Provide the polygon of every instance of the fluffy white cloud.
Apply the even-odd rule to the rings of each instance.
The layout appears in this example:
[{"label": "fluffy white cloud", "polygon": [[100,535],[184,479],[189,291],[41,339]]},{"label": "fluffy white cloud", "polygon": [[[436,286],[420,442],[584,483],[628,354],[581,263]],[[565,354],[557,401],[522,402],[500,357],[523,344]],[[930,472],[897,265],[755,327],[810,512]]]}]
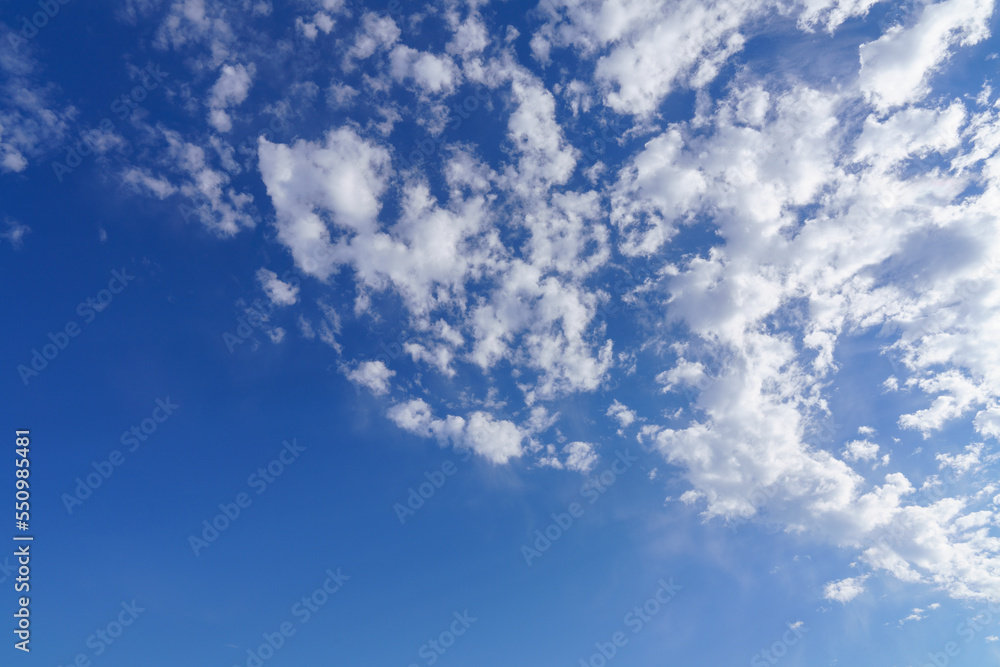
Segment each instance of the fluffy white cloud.
[{"label": "fluffy white cloud", "polygon": [[574,441],[564,446],[563,452],[566,457],[566,467],[577,472],[586,473],[592,470],[598,459],[597,455],[592,444],[584,442]]},{"label": "fluffy white cloud", "polygon": [[866,576],[858,576],[860,577],[849,578],[838,581],[830,582],[824,587],[824,597],[829,600],[835,601],[845,604],[853,599],[865,591],[864,584],[867,578]]},{"label": "fluffy white cloud", "polygon": [[387,416],[401,428],[424,437],[435,437],[443,445],[450,442],[457,448],[468,448],[497,464],[502,464],[523,454],[522,442],[525,434],[511,421],[496,419],[484,411],[474,411],[466,418],[450,415],[443,419],[434,418],[429,405],[421,399],[413,399],[404,403],[396,404],[388,410]]},{"label": "fluffy white cloud", "polygon": [[215,70],[248,47],[240,39],[244,22],[257,16],[270,14],[271,7],[269,0],[236,0],[243,11],[235,11],[231,2],[226,3],[208,2],[204,0],[173,0],[166,15],[156,32],[154,44],[157,48],[199,53],[189,62],[195,69],[205,71]]},{"label": "fluffy white cloud", "polygon": [[974,422],[977,431],[982,435],[1000,439],[1000,408],[992,405],[990,408],[979,412],[976,416]]},{"label": "fluffy white cloud", "polygon": [[424,52],[420,52],[404,45],[397,45],[389,55],[392,75],[396,81],[401,82],[412,79],[426,93],[449,94],[459,82],[459,70],[448,56],[440,56]]},{"label": "fluffy white cloud", "polygon": [[277,216],[279,240],[289,247],[301,270],[325,280],[342,260],[348,244],[335,244],[333,235],[338,229],[348,232],[372,232],[376,225],[376,217],[381,207],[379,197],[385,189],[391,170],[388,151],[362,138],[353,128],[346,127],[328,131],[322,143],[300,140],[291,146],[271,143],[262,137],[259,142],[259,167]]},{"label": "fluffy white cloud", "polygon": [[612,404],[607,410],[606,415],[615,419],[622,428],[626,428],[636,421],[637,415],[635,411],[631,410],[625,405],[617,400],[614,400]]},{"label": "fluffy white cloud", "polygon": [[[563,391],[594,390],[612,364],[611,341],[607,341],[595,352],[588,340],[588,326],[596,312],[600,297],[554,276],[541,279],[541,271],[553,265],[582,278],[580,257],[590,238],[601,241],[604,235],[585,223],[595,217],[591,198],[555,197],[555,210],[545,212],[547,222],[536,225],[534,264],[505,259],[494,230],[489,229],[486,192],[497,178],[466,153],[455,152],[445,165],[450,200],[445,208],[432,197],[427,183],[419,180],[404,181],[399,217],[394,226],[381,225],[377,218],[391,171],[388,152],[350,128],[329,131],[324,144],[300,141],[292,147],[260,141],[260,169],[277,213],[278,238],[289,247],[300,269],[324,279],[342,265],[350,265],[362,283],[373,290],[395,289],[414,316],[423,317],[438,308],[456,305],[465,308],[467,280],[497,279],[494,290],[469,312],[467,322],[475,338],[469,358],[485,370],[514,354],[510,345],[519,342],[526,364],[541,376],[535,391],[544,398]],[[450,375],[451,350],[414,341],[407,350],[415,358],[432,363]],[[558,246],[547,231],[558,224],[567,233],[559,235]],[[598,263],[608,250],[598,252]]]},{"label": "fluffy white cloud", "polygon": [[[319,10],[308,20],[298,17],[296,20],[296,26],[307,39],[314,40],[317,38],[319,33],[328,34],[332,31],[336,23],[330,12]],[[333,10],[340,9],[341,3]]]},{"label": "fluffy white cloud", "polygon": [[954,44],[966,46],[980,42],[989,35],[988,23],[994,7],[992,0],[946,0],[940,3],[923,5],[919,16],[913,25],[905,27],[896,25],[888,29],[879,39],[861,46],[860,86],[870,101],[879,109],[884,111],[922,99],[930,90],[929,79],[948,57]]},{"label": "fluffy white cloud", "polygon": [[799,0],[802,8],[798,21],[801,28],[810,30],[820,23],[832,34],[844,21],[850,18],[866,14],[870,8],[876,4],[879,0]]},{"label": "fluffy white cloud", "polygon": [[452,54],[467,58],[472,57],[481,52],[488,46],[490,41],[486,27],[478,15],[471,15],[460,21],[454,14],[449,13],[448,17],[453,36],[447,45],[446,50]]},{"label": "fluffy white cloud", "polygon": [[257,271],[256,277],[258,281],[267,294],[272,303],[283,306],[292,305],[298,301],[299,286],[282,281],[275,272],[262,268]]},{"label": "fluffy white cloud", "polygon": [[[1000,119],[986,88],[974,101],[925,95],[950,53],[983,37],[988,0],[953,0],[920,6],[913,19],[863,46],[853,72],[830,80],[760,75],[753,67],[741,68],[718,100],[706,88],[755,30],[778,11],[773,3],[544,0],[543,23],[529,41],[536,59],[550,63],[564,47],[583,57],[583,67],[542,77],[517,64],[517,51],[489,29],[475,7],[443,10],[447,42],[405,46],[393,19],[364,13],[355,34],[329,42],[345,72],[330,87],[338,124],[319,138],[258,142],[259,169],[274,209],[277,236],[303,272],[335,290],[352,285],[355,317],[378,320],[380,302],[400,303],[400,366],[441,374],[455,400],[415,399],[393,405],[387,415],[404,430],[477,452],[497,464],[531,454],[538,464],[586,471],[595,464],[597,445],[564,438],[545,403],[568,394],[614,388],[613,374],[638,379],[637,359],[661,359],[644,416],[609,395],[605,415],[622,429],[642,425],[639,436],[678,469],[690,487],[679,496],[711,518],[761,517],[777,525],[856,552],[868,573],[827,585],[827,598],[847,602],[873,571],[935,586],[961,598],[997,590],[988,569],[998,553],[978,498],[954,497],[927,504],[901,472],[872,477],[880,451],[871,429],[833,441],[831,390],[853,361],[840,347],[856,336],[874,336],[895,367],[888,383],[908,414],[890,416],[940,450],[939,432],[960,419],[971,420],[984,438],[999,434],[1000,359],[993,343],[1000,333],[996,224],[1000,201]],[[484,104],[507,136],[498,153],[439,133],[448,114],[440,99],[464,82],[481,84],[494,100]],[[126,179],[162,197],[203,186],[225,210],[227,182],[192,142],[174,142],[181,179],[136,169]],[[847,18],[868,12],[869,0],[806,0],[780,9],[804,30],[836,30]],[[341,317],[330,296],[317,323],[300,316],[299,329],[342,352]],[[682,88],[698,90],[691,119],[667,122],[657,116],[668,94]],[[393,370],[369,361],[345,371],[352,381],[384,396]],[[989,454],[933,450],[941,467],[974,474]],[[409,113],[428,133],[433,151],[398,145],[397,126]],[[580,149],[598,118],[608,122],[602,159]],[[611,298],[635,307],[624,324],[600,316]],[[622,291],[610,279],[623,273],[644,276]],[[312,19],[298,28],[314,38],[324,27]],[[613,340],[610,333],[631,326],[637,339]],[[227,232],[242,226],[233,203]],[[219,96],[223,113],[238,96]],[[522,424],[494,417],[503,408]],[[338,120],[365,108],[358,122]]]},{"label": "fluffy white cloud", "polygon": [[452,365],[454,358],[454,353],[448,345],[444,344],[438,344],[431,347],[426,346],[420,343],[405,343],[404,349],[414,360],[424,362],[435,367],[443,374],[449,377],[453,377],[456,373]]},{"label": "fluffy white cloud", "polygon": [[[984,111],[975,121],[961,101],[859,121],[847,129],[837,115],[859,101],[854,92],[824,93],[798,84],[762,95],[740,85],[697,122],[669,125],[620,171],[612,208],[623,251],[639,257],[653,253],[695,216],[710,214],[721,241],[708,251],[667,266],[656,275],[667,292],[666,321],[681,323],[694,334],[674,366],[656,376],[661,385],[694,387],[687,425],[670,428],[647,426],[641,432],[672,463],[681,467],[693,488],[684,498],[705,505],[705,515],[730,518],[764,513],[767,519],[794,531],[810,531],[835,544],[863,549],[862,563],[907,581],[932,583],[957,597],[992,595],[1000,584],[985,568],[997,555],[997,542],[979,528],[981,515],[954,498],[926,507],[905,503],[914,486],[897,472],[875,487],[825,450],[806,443],[831,412],[819,385],[839,371],[833,352],[846,335],[881,329],[885,353],[902,362],[906,388],[929,395],[931,405],[900,417],[899,424],[930,436],[951,421],[969,415],[997,397],[996,353],[980,345],[994,333],[1000,285],[985,263],[996,252],[986,220],[995,221],[996,183],[988,166],[984,192],[968,189],[991,154],[993,114]],[[955,167],[915,169],[904,177],[894,165],[912,156],[936,158],[947,154]],[[871,461],[879,451],[868,439],[848,443],[845,458]],[[830,585],[829,597],[844,600],[857,594],[859,578]],[[972,451],[965,455],[939,454],[940,464],[960,468],[977,465]],[[963,156],[959,137],[975,123],[977,143]]]},{"label": "fluffy white cloud", "polygon": [[354,43],[345,54],[343,64],[344,68],[349,70],[354,67],[354,61],[367,59],[381,49],[385,49],[395,44],[401,33],[392,18],[378,15],[372,12],[366,12],[361,19],[362,27],[355,36]]},{"label": "fluffy white cloud", "polygon": [[388,369],[382,360],[360,362],[354,369],[345,369],[345,375],[354,384],[366,387],[374,396],[382,396],[388,394],[390,390],[389,381],[396,374],[395,370]]},{"label": "fluffy white cloud", "polygon": [[974,443],[967,446],[964,453],[952,455],[945,453],[937,454],[936,459],[940,462],[939,466],[943,469],[947,467],[954,469],[956,473],[962,474],[980,465],[980,458],[984,447],[983,443]]},{"label": "fluffy white cloud", "polygon": [[912,378],[907,382],[907,386],[916,386],[928,394],[939,394],[929,407],[900,417],[899,421],[900,427],[920,430],[926,439],[934,431],[939,430],[949,421],[954,419],[969,411],[972,406],[985,401],[984,389],[971,379],[958,370],[948,370],[925,378]]},{"label": "fluffy white cloud", "polygon": [[865,440],[855,440],[845,444],[844,456],[847,460],[854,461],[862,460],[867,461],[872,460],[877,457],[879,449],[878,444]]},{"label": "fluffy white cloud", "polygon": [[470,315],[476,340],[470,357],[484,370],[492,367],[501,359],[513,355],[510,344],[517,334],[523,332],[521,348],[528,366],[539,374],[535,385],[528,390],[529,402],[535,397],[546,399],[561,393],[596,389],[613,363],[612,341],[607,340],[597,349],[587,342],[587,328],[595,314],[598,298],[575,285],[565,283],[551,277],[542,280],[537,269],[521,262],[514,262],[505,277],[503,286],[495,292],[491,301],[480,306]]},{"label": "fluffy white cloud", "polygon": [[227,64],[222,67],[219,77],[211,90],[207,105],[210,109],[209,116],[209,122],[218,132],[229,132],[232,128],[232,122],[227,110],[240,104],[247,99],[256,67],[252,64],[248,67],[242,64],[232,65]]},{"label": "fluffy white cloud", "polygon": [[[724,2],[708,4],[687,0],[663,4],[652,0],[591,0],[569,3],[562,0],[543,0],[539,6],[549,19],[532,38],[531,47],[537,58],[545,63],[552,46],[576,48],[583,56],[602,52],[595,66],[595,77],[603,92],[606,104],[621,113],[644,115],[652,114],[669,92],[679,85],[703,86],[711,81],[727,58],[742,48],[745,39],[738,30],[743,22],[766,7],[764,3]],[[671,44],[670,57],[663,56],[663,44]]]},{"label": "fluffy white cloud", "polygon": [[866,119],[863,131],[855,143],[855,160],[877,163],[883,170],[911,156],[924,157],[935,152],[943,152],[960,145],[960,130],[966,120],[966,110],[962,103],[954,102],[945,109],[908,108],[890,116],[882,122],[872,116]]},{"label": "fluffy white cloud", "polygon": [[512,175],[512,188],[527,193],[534,188],[549,187],[566,183],[576,166],[578,151],[567,143],[562,129],[555,117],[555,98],[536,80],[515,70],[511,90],[516,106],[508,121],[509,138],[518,157],[517,173]]}]

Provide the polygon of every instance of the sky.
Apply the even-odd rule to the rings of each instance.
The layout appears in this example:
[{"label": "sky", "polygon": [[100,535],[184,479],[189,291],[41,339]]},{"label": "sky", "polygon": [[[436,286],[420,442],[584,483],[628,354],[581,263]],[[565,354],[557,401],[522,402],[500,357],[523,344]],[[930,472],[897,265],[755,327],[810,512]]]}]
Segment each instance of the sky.
[{"label": "sky", "polygon": [[[9,0],[0,6],[0,305],[4,314],[0,402],[9,444],[1,493],[12,501],[21,457],[30,461],[30,526],[8,534],[31,537],[29,591],[17,591],[19,540],[0,550],[0,597],[7,620],[3,665],[297,667],[336,665],[590,667],[877,665],[887,667],[1000,664],[1000,213],[1000,15],[992,0],[887,3],[868,0],[592,0],[389,2],[341,0]],[[15,614],[30,594],[30,642],[19,649]],[[17,454],[15,430],[29,430],[30,454]]]}]

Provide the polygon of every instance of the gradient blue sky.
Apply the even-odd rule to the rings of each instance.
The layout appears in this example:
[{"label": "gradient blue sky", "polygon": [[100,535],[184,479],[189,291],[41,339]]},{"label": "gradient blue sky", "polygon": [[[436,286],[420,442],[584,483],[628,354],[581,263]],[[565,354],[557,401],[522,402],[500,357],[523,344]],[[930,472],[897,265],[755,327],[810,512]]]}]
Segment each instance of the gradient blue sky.
[{"label": "gradient blue sky", "polygon": [[[867,0],[708,3],[641,0],[365,4],[339,0],[127,0],[55,2],[37,32],[25,27],[45,3],[6,2],[0,10],[0,306],[6,316],[0,394],[6,428],[32,430],[32,654],[4,646],[2,665],[252,665],[266,634],[295,629],[263,665],[649,666],[682,665],[1000,665],[1000,612],[968,622],[1000,597],[1000,486],[996,481],[1000,419],[1000,238],[1000,105],[996,97],[998,13],[990,0],[870,4]],[[242,493],[250,503],[197,555],[190,540]],[[65,499],[117,449],[121,464],[79,505]],[[72,321],[80,330],[36,375],[20,370]],[[149,420],[164,400],[178,406],[131,452],[125,433]],[[403,523],[397,507],[431,477],[441,485]],[[143,610],[112,644],[97,639],[132,601]],[[308,617],[300,605],[338,571],[347,579]],[[265,485],[255,479],[292,441],[303,450]],[[10,556],[0,556],[0,601],[14,610]],[[547,529],[557,537],[528,564],[524,554]],[[135,277],[101,307],[115,271]],[[634,608],[656,609],[638,624]]]}]

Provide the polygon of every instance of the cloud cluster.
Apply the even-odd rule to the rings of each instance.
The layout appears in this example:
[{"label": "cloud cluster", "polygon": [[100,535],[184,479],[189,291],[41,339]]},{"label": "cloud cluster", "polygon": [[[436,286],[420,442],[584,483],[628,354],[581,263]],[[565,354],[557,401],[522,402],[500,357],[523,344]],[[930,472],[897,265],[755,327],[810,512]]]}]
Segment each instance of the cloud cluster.
[{"label": "cloud cluster", "polygon": [[[515,424],[507,420],[496,419],[488,413],[481,411],[472,412],[467,418],[450,414],[443,419],[435,418],[429,405],[421,399],[414,399],[392,406],[387,413],[388,417],[400,427],[412,433],[425,437],[435,437],[442,445],[450,443],[457,448],[471,450],[496,464],[507,463],[510,459],[520,457],[523,453],[522,443],[526,435]],[[577,453],[577,465],[584,465],[580,460],[585,454]]]},{"label": "cloud cluster", "polygon": [[[207,228],[227,237],[254,226],[255,205],[267,210],[277,243],[323,298],[306,304],[295,287],[263,268],[256,276],[273,303],[296,308],[298,330],[332,347],[345,378],[386,401],[388,418],[406,432],[476,452],[497,465],[521,460],[586,473],[599,459],[598,437],[562,438],[546,405],[643,381],[648,403],[609,395],[596,414],[622,436],[634,432],[676,469],[684,502],[700,507],[707,521],[755,517],[857,553],[863,573],[826,585],[825,598],[848,603],[876,571],[969,598],[999,596],[996,502],[955,489],[931,502],[917,494],[942,470],[972,477],[988,467],[1000,429],[1000,236],[1000,107],[990,86],[962,98],[938,86],[955,54],[985,41],[994,8],[991,0],[947,0],[925,4],[875,38],[839,33],[845,21],[869,13],[871,0],[805,0],[796,3],[623,0],[542,0],[528,43],[534,64],[519,62],[516,29],[490,25],[476,6],[351,16],[338,1],[311,2],[280,37],[330,51],[303,64],[281,99],[271,99],[252,49],[238,52],[259,3],[240,19],[195,0],[171,2],[156,44],[190,54],[204,96],[187,109],[206,125],[188,136],[163,124],[146,128],[161,157],[121,170],[123,182],[156,198],[186,196]],[[844,350],[860,339],[877,348],[894,370],[863,390],[868,400],[902,396],[878,431],[920,436],[934,455],[925,480],[884,469],[900,456],[873,427],[846,424],[847,438],[833,439],[826,425],[854,419],[831,408],[833,387],[870,378]],[[818,30],[857,59],[827,77],[804,71],[781,77],[749,60],[743,47],[770,22],[804,33]],[[315,79],[330,84],[321,128],[310,122],[286,138],[254,136],[243,157],[227,138],[236,109],[294,120],[293,99],[318,100]],[[404,330],[393,367],[353,347],[343,322],[379,324],[389,312]],[[37,143],[9,131],[40,123],[15,110],[0,118],[0,161],[15,172]],[[676,91],[694,91],[690,114],[667,104]],[[941,435],[962,424],[977,440],[957,443]],[[437,400],[424,384],[425,372],[453,394]],[[633,307],[614,319],[604,307],[614,300]],[[42,134],[59,135],[62,121],[55,113]],[[471,85],[478,85],[474,112],[462,100]],[[255,203],[249,188],[263,186],[267,200]],[[621,274],[644,276],[621,287]]]}]

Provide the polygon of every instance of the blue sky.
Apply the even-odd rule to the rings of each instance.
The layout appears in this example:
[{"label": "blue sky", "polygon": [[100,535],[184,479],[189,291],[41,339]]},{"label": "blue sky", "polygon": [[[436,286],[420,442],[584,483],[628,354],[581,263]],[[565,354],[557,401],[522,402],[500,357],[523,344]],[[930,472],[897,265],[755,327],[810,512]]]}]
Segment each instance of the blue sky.
[{"label": "blue sky", "polygon": [[[32,430],[32,652],[4,646],[4,665],[492,665],[642,667],[656,665],[987,665],[1000,663],[1000,485],[996,481],[1000,424],[1000,238],[1000,103],[997,99],[998,13],[990,0],[890,3],[849,0],[702,3],[682,1],[356,3],[345,0],[120,0],[6,3],[0,10],[0,266],[5,362],[0,388],[7,428]],[[12,546],[0,560],[4,608],[15,609]]]}]

